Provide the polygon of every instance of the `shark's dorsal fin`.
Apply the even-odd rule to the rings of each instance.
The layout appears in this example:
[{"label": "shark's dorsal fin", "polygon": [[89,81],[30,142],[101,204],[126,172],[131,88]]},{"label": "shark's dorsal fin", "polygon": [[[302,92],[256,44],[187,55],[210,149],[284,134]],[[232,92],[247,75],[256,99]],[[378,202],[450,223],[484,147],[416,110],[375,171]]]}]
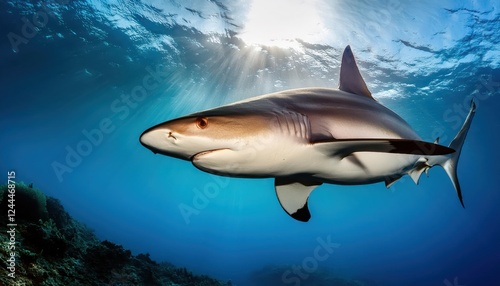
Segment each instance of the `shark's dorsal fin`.
[{"label": "shark's dorsal fin", "polygon": [[340,72],[340,80],[339,89],[343,91],[359,95],[362,95],[372,99],[374,99],[371,94],[371,93],[367,87],[365,82],[362,77],[357,66],[354,56],[351,49],[349,45],[345,49],[343,54]]},{"label": "shark's dorsal fin", "polygon": [[279,201],[284,210],[293,218],[303,222],[307,222],[311,216],[308,208],[307,201],[310,194],[316,187],[322,184],[321,182],[317,182],[310,180],[291,178],[275,178],[275,189]]}]

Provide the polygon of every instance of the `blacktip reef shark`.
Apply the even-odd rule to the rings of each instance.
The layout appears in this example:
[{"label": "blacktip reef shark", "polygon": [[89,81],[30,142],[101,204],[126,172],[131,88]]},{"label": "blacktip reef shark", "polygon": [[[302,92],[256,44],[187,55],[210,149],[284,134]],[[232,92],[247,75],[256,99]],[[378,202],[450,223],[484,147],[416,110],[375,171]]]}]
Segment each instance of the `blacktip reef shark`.
[{"label": "blacktip reef shark", "polygon": [[423,141],[404,119],[375,100],[368,89],[360,73],[350,47],[346,46],[343,54],[340,72],[340,84],[338,89],[318,88],[293,89],[259,96],[227,105],[195,113],[162,123],[146,130],[140,137],[141,144],[156,153],[191,161],[194,166],[203,171],[222,176],[250,178],[274,178],[275,190],[281,206],[292,218],[305,222],[311,218],[307,202],[310,193],[323,183],[346,185],[369,184],[383,181],[388,187],[404,175],[409,175],[417,184],[422,173],[437,165],[443,167],[453,184],[463,207],[462,193],[457,176],[457,165],[460,153],[475,112],[475,105],[473,101],[467,117],[461,129],[448,147],[438,144],[438,139],[432,143]]}]

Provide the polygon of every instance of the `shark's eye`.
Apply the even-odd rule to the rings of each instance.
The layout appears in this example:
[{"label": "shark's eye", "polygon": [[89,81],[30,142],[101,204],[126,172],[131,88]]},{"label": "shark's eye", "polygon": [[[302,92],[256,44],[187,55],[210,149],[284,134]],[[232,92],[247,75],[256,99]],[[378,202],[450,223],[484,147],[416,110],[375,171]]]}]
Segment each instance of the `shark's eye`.
[{"label": "shark's eye", "polygon": [[205,129],[208,125],[208,118],[204,117],[199,117],[197,118],[196,119],[196,123],[197,127],[201,129]]}]

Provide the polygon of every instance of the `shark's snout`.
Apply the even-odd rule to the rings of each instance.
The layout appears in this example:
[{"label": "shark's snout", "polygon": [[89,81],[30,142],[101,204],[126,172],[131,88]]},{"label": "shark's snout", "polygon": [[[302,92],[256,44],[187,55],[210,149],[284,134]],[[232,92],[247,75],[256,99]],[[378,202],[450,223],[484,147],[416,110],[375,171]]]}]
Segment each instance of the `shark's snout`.
[{"label": "shark's snout", "polygon": [[[190,150],[189,146],[184,146],[187,144],[181,144],[186,142],[182,140],[182,136],[180,133],[173,131],[169,128],[157,126],[144,131],[141,135],[139,139],[140,143],[145,147],[150,150],[155,154],[160,154],[175,157],[182,159],[187,160],[194,154],[192,150]],[[198,151],[194,152],[197,153]]]},{"label": "shark's snout", "polygon": [[153,148],[151,140],[151,138],[150,133],[149,135],[147,131],[143,133],[142,133],[139,139],[140,142],[143,146],[152,151],[156,154],[155,148]]},{"label": "shark's snout", "polygon": [[167,143],[164,141],[171,140],[175,140],[175,136],[173,136],[172,132],[168,131],[166,133],[156,129],[149,129],[142,133],[140,137],[140,142],[142,145],[156,154],[161,152],[161,148],[160,150],[161,145]]}]

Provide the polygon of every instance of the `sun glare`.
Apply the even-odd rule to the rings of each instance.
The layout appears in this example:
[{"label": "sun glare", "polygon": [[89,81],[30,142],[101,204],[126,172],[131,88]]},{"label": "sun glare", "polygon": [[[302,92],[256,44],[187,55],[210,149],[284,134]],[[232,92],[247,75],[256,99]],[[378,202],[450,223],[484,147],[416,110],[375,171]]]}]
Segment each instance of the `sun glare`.
[{"label": "sun glare", "polygon": [[319,12],[321,5],[315,0],[254,0],[251,5],[247,18],[242,31],[237,36],[250,45],[256,45],[275,46],[283,48],[296,48],[299,46],[296,40],[299,39],[311,43],[316,43],[325,37],[326,31]]}]

